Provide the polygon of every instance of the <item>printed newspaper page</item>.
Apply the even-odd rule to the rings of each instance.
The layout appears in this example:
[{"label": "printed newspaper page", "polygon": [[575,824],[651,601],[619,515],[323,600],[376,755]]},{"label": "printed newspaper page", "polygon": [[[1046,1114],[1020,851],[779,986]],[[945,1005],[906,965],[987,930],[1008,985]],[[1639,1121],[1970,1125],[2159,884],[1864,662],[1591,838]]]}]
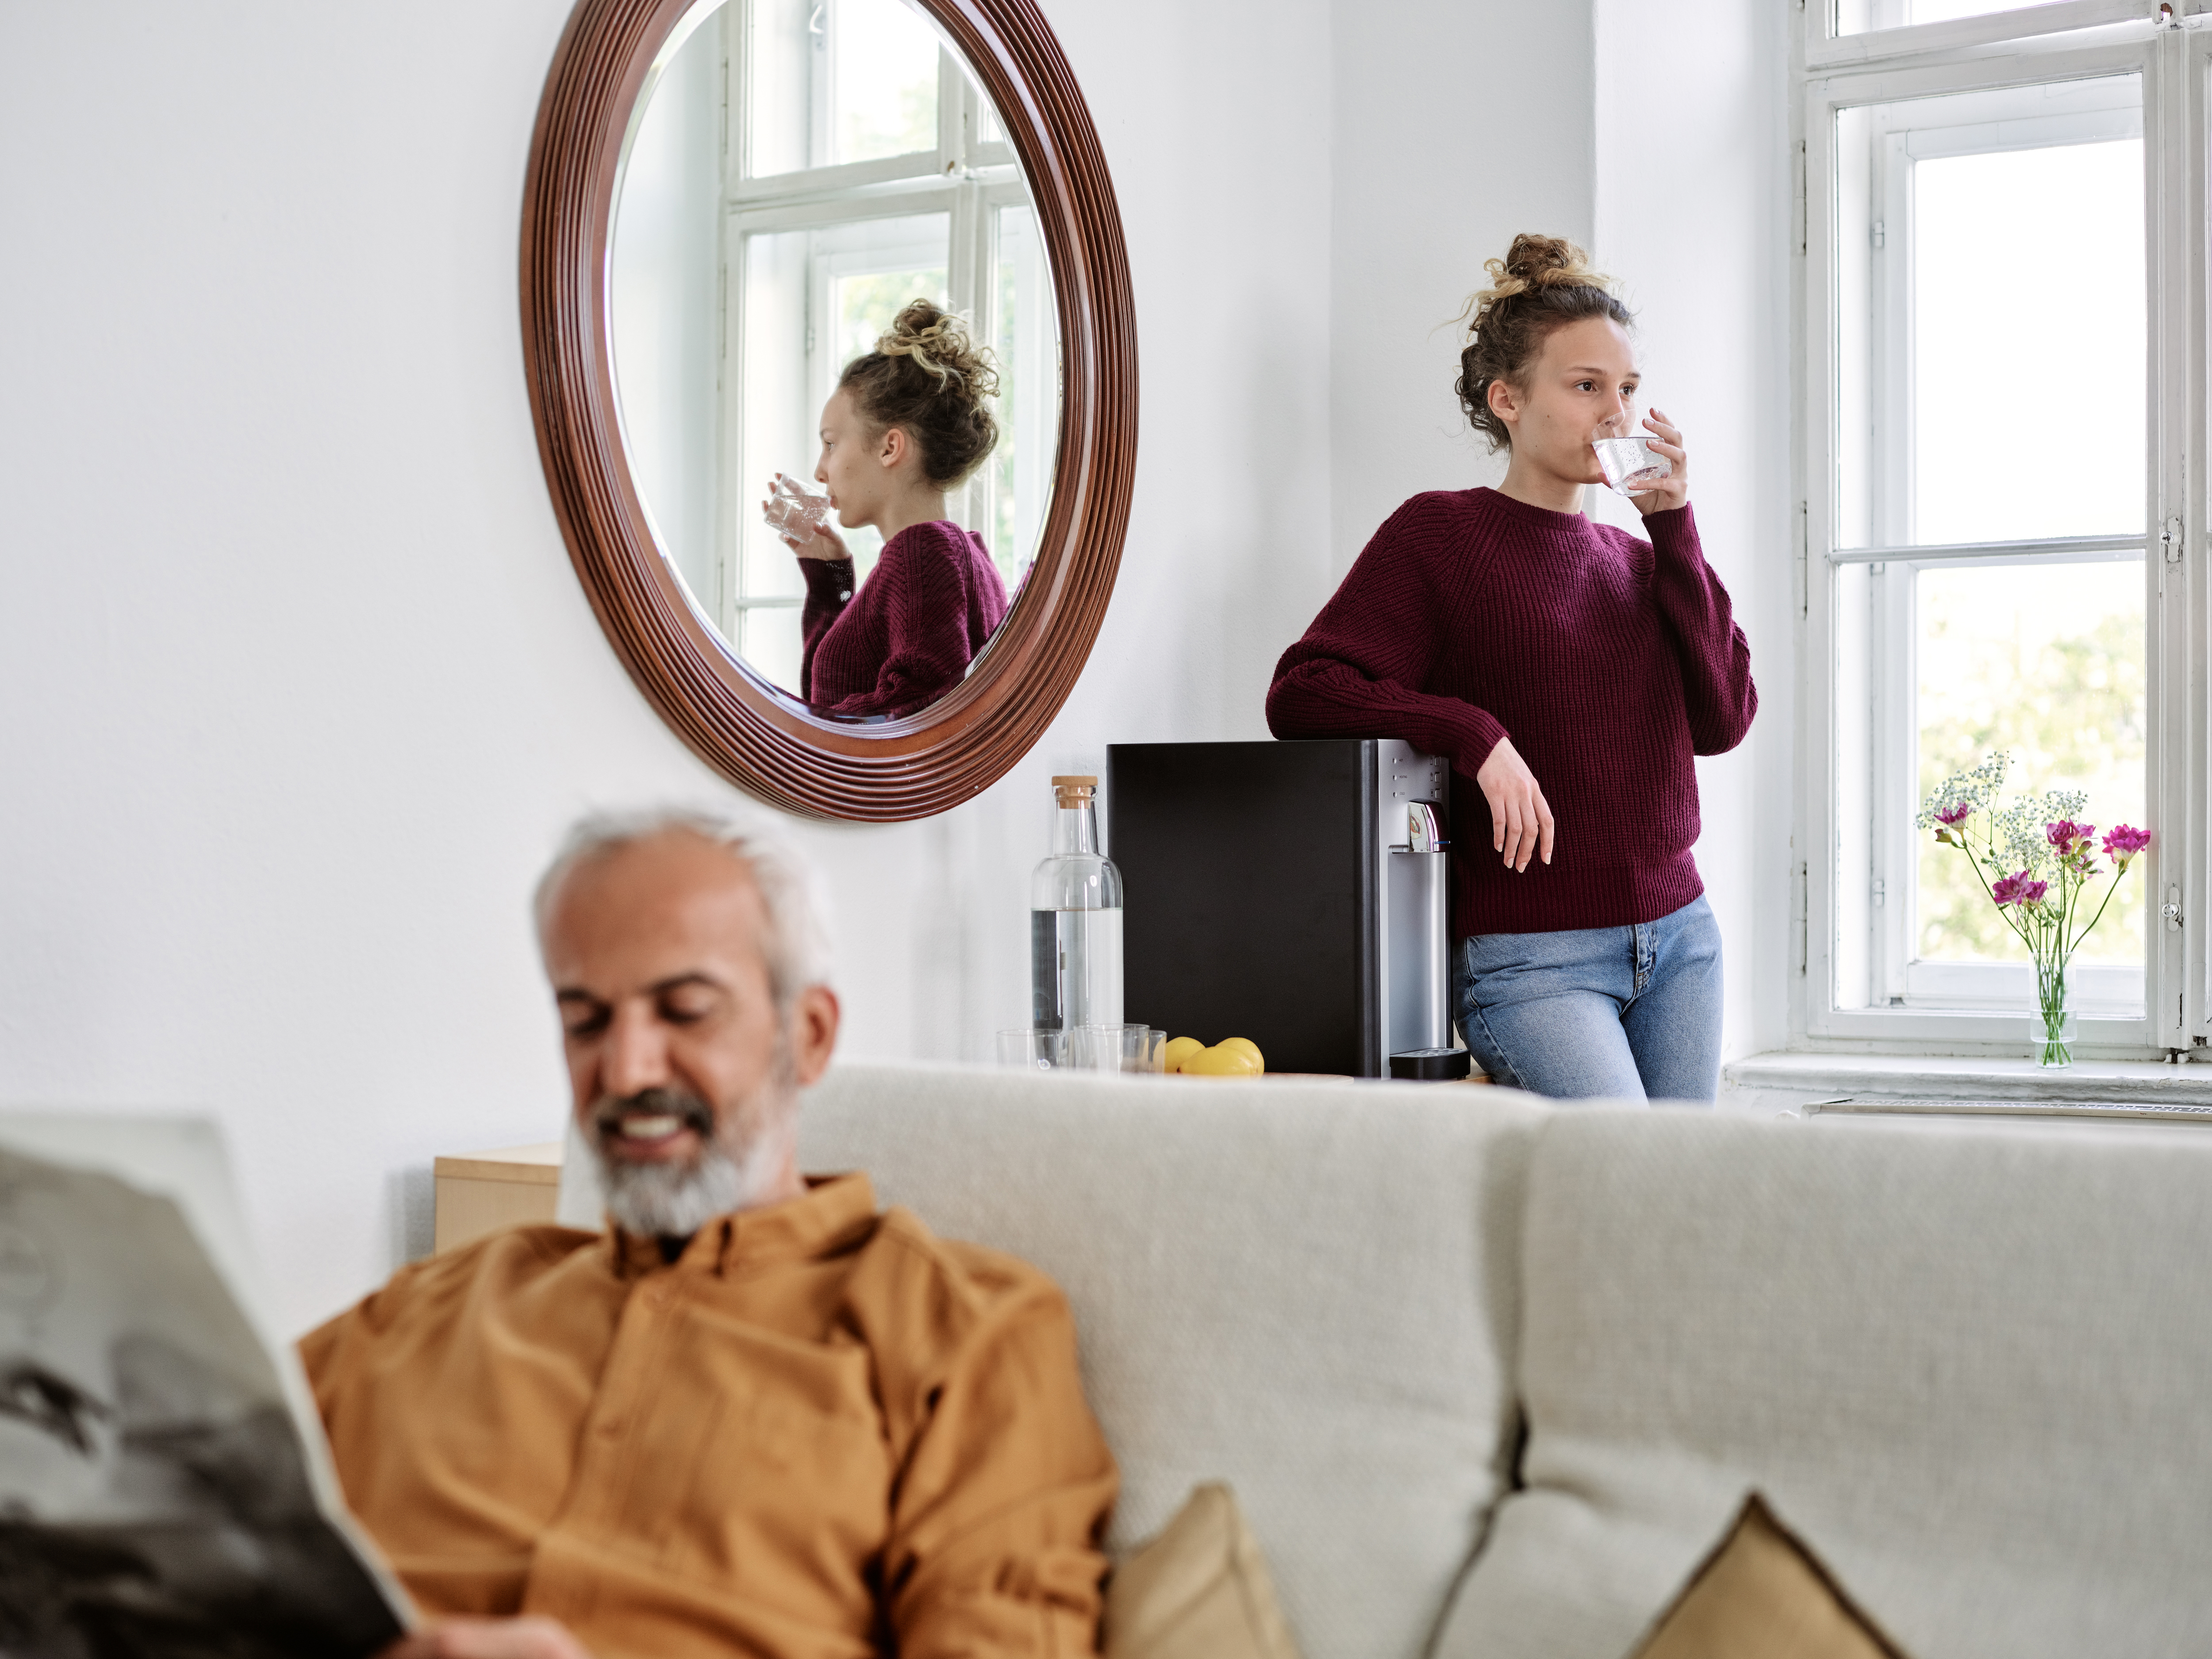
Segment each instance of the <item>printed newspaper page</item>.
[{"label": "printed newspaper page", "polygon": [[270,1332],[218,1136],[204,1121],[0,1114],[0,1659],[187,1659],[372,1656],[398,1637],[407,1620],[405,1599],[342,1506],[311,1399],[289,1347]]}]

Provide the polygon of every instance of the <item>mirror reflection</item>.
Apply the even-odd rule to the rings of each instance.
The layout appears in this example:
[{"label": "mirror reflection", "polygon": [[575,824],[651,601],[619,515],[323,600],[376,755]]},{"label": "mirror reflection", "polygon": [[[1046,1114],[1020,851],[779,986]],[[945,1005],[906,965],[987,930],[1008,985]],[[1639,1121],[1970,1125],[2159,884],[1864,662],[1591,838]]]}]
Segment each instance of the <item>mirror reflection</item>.
[{"label": "mirror reflection", "polygon": [[926,16],[901,0],[719,0],[690,15],[661,54],[634,118],[615,204],[610,269],[611,332],[623,441],[659,543],[700,611],[756,672],[831,717],[872,722],[916,712],[958,684],[1011,605],[1032,560],[1049,500],[1060,415],[1060,342],[1050,276],[1029,191],[990,100]]}]

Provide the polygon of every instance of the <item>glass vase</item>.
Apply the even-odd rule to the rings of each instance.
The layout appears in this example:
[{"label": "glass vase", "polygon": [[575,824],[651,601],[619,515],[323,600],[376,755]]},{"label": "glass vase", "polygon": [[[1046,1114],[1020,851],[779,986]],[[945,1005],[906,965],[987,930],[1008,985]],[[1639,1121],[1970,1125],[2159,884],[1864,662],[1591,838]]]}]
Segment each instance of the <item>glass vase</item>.
[{"label": "glass vase", "polygon": [[2073,1062],[2072,1049],[2078,1035],[2078,1019],[2067,1005],[2067,988],[2063,973],[2038,973],[2039,997],[2037,1047],[2038,1064],[2048,1068],[2069,1067]]}]

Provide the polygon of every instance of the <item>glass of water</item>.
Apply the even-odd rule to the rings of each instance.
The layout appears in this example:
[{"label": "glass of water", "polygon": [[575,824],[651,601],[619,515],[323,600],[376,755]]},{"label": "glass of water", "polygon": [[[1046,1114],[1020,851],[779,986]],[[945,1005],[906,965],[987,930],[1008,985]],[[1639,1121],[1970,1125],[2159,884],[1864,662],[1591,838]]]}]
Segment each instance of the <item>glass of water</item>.
[{"label": "glass of water", "polygon": [[828,498],[809,493],[787,475],[778,474],[771,487],[769,498],[764,507],[763,518],[770,528],[791,542],[803,542],[811,539],[826,523],[830,508]]},{"label": "glass of water", "polygon": [[1608,487],[1626,497],[1646,492],[1660,480],[1671,475],[1671,462],[1650,449],[1649,437],[1636,431],[1636,413],[1631,409],[1600,425],[1593,433],[1590,441]]}]

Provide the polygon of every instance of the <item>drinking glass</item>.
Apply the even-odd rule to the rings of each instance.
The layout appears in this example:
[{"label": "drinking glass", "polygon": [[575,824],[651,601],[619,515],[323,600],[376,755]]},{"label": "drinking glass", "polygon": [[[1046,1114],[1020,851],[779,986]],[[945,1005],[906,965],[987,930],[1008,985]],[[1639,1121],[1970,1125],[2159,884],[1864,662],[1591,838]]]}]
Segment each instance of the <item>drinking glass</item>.
[{"label": "drinking glass", "polygon": [[777,474],[763,513],[769,526],[788,541],[804,543],[825,524],[830,509],[828,498],[809,493],[787,475]]},{"label": "drinking glass", "polygon": [[1001,1066],[1047,1071],[1067,1069],[1069,1062],[1069,1033],[1061,1030],[1021,1027],[1000,1029],[996,1034],[997,1058]]},{"label": "drinking glass", "polygon": [[1608,487],[1625,496],[1644,493],[1656,481],[1671,475],[1671,462],[1650,450],[1649,437],[1636,431],[1636,412],[1632,409],[1601,424],[1593,433],[1590,441]]},{"label": "drinking glass", "polygon": [[1070,1064],[1074,1069],[1117,1073],[1160,1070],[1159,1055],[1164,1055],[1165,1035],[1152,1029],[1141,1024],[1078,1026],[1069,1034]]}]

